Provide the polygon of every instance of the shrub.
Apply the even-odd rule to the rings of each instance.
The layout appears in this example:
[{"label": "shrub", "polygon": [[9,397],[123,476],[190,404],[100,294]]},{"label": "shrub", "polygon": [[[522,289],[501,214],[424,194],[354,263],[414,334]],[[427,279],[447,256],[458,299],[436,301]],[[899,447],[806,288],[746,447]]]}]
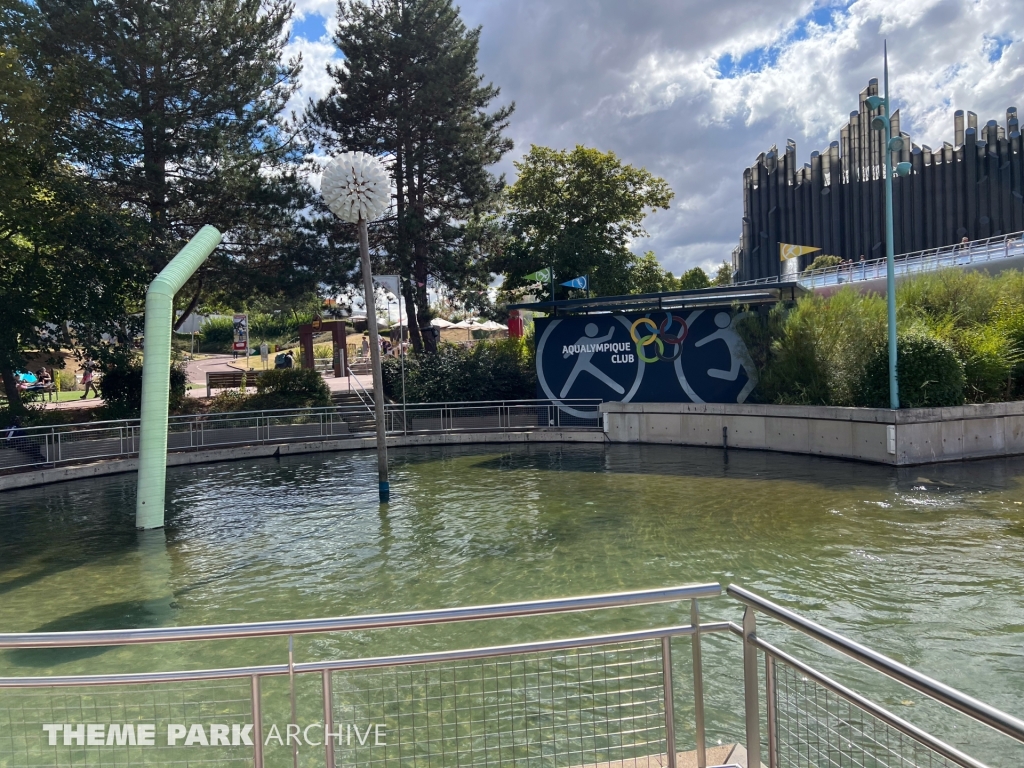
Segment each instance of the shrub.
[{"label": "shrub", "polygon": [[[439,346],[436,353],[407,354],[405,368],[405,390],[407,402],[436,402],[526,399],[536,398],[536,377],[533,348],[527,340],[515,338],[490,341],[482,341],[470,348],[444,343]],[[402,398],[401,361],[397,358],[388,356],[382,362],[385,393],[394,402]]]},{"label": "shrub", "polygon": [[[963,365],[950,344],[920,329],[916,329],[900,335],[897,342],[897,377],[900,405],[905,408],[941,407],[963,404],[965,383]],[[889,361],[887,344],[879,344],[867,362],[860,389],[860,405],[879,408],[889,408]]]},{"label": "shrub", "polygon": [[831,267],[838,266],[842,263],[842,259],[839,257],[831,255],[818,255],[806,269],[805,271],[809,271]]},{"label": "shrub", "polygon": [[801,300],[791,310],[777,305],[766,317],[756,316],[741,320],[738,327],[761,374],[756,394],[759,401],[777,403],[851,405],[855,404],[864,364],[876,345],[885,335],[885,303],[876,296],[862,296],[847,287],[830,297],[811,296]]},{"label": "shrub", "polygon": [[245,399],[244,407],[251,410],[285,408],[294,408],[324,406],[330,405],[330,391],[322,376],[316,370],[294,368],[290,369],[274,369],[266,371],[256,381],[257,393]]},{"label": "shrub", "polygon": [[318,344],[313,346],[314,359],[333,359],[333,344]]},{"label": "shrub", "polygon": [[200,328],[203,343],[222,344],[231,344],[234,338],[234,330],[232,318],[226,317],[211,317],[206,320]]},{"label": "shrub", "polygon": [[[142,365],[135,359],[128,361],[115,361],[105,366],[98,386],[105,403],[107,415],[113,418],[137,418],[141,410],[142,382]],[[172,364],[170,371],[169,409],[173,411],[179,408],[187,394],[188,372],[183,364]]]}]

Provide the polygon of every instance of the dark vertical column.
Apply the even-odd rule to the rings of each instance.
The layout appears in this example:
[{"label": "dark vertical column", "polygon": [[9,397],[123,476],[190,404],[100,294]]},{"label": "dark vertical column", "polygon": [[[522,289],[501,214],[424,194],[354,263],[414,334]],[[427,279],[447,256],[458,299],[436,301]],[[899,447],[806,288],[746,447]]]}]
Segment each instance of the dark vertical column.
[{"label": "dark vertical column", "polygon": [[924,156],[921,147],[913,147],[910,157],[910,161],[913,169],[912,181],[913,197],[913,224],[912,251],[922,250],[928,247],[926,235],[928,224],[928,219],[924,189]]},{"label": "dark vertical column", "polygon": [[968,236],[966,224],[966,202],[964,160],[966,153],[966,142],[970,136],[972,154],[974,150],[973,129],[965,131],[965,144],[950,151],[952,158],[950,169],[951,178],[947,191],[952,197],[953,214],[947,235],[949,243],[957,242],[964,236]]},{"label": "dark vertical column", "polygon": [[922,158],[921,163],[923,167],[922,190],[922,206],[924,214],[924,239],[922,247],[927,248],[937,247],[933,244],[938,242],[937,234],[940,220],[936,201],[940,167],[934,164],[934,155],[926,144],[922,149]]},{"label": "dark vertical column", "polygon": [[955,236],[959,225],[958,220],[961,197],[958,193],[956,167],[958,158],[962,153],[962,148],[956,149],[944,142],[942,153],[943,164],[942,171],[942,177],[944,208],[944,216],[942,222],[942,230],[939,238],[940,244],[951,244],[960,239]]},{"label": "dark vertical column", "polygon": [[822,191],[823,187],[822,178],[821,157],[819,152],[815,151],[811,155],[811,164],[808,184],[809,188],[810,217],[811,225],[811,244],[822,249],[826,254],[822,223]]},{"label": "dark vertical column", "polygon": [[845,253],[854,254],[851,258],[857,258],[857,254],[865,252],[862,246],[864,232],[862,207],[862,182],[865,169],[863,161],[865,155],[862,150],[861,117],[860,113],[851,114],[850,127],[851,160],[850,165],[850,178],[846,188],[848,200],[848,214],[846,218],[846,224]]},{"label": "dark vertical column", "polygon": [[778,159],[775,152],[771,152],[766,156],[768,199],[767,224],[768,239],[767,244],[767,253],[762,255],[762,259],[765,271],[763,276],[770,276],[778,272],[773,270],[774,263],[779,257],[778,197],[779,179]]},{"label": "dark vertical column", "polygon": [[1016,232],[1024,230],[1024,154],[1024,148],[1021,134],[1019,130],[1012,133],[1009,140],[1011,159],[1010,177],[1011,181],[1010,188],[1010,197],[1011,219],[1010,231]]},{"label": "dark vertical column", "polygon": [[977,193],[978,161],[978,145],[975,128],[969,127],[965,133],[965,144],[961,153],[961,161],[958,165],[958,191],[962,192],[964,201],[959,226],[966,230],[966,236],[970,239],[974,239],[977,235]]},{"label": "dark vertical column", "polygon": [[835,250],[831,254],[842,257],[844,252],[844,240],[849,230],[848,220],[844,216],[846,205],[845,197],[851,185],[843,182],[838,142],[831,142],[828,152],[828,160],[830,171],[829,199],[832,244]]},{"label": "dark vertical column", "polygon": [[798,165],[796,155],[796,144],[791,140],[787,140],[787,144],[784,157],[784,173],[782,177],[783,193],[781,197],[783,212],[782,241],[789,243],[798,243],[796,216],[797,199],[796,190],[796,170]]}]

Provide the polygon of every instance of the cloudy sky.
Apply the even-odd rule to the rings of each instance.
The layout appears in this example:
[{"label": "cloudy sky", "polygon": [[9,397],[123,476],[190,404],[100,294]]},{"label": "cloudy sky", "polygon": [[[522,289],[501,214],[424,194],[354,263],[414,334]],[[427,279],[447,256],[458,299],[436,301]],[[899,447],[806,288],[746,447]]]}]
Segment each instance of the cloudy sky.
[{"label": "cloudy sky", "polygon": [[[463,0],[460,7],[467,24],[483,26],[479,68],[501,91],[501,101],[516,101],[510,132],[517,147],[497,170],[513,177],[512,161],[534,144],[563,148],[581,144],[616,152],[620,158],[666,178],[676,193],[671,209],[648,217],[649,241],[635,244],[637,250],[653,249],[663,264],[677,274],[697,264],[709,269],[729,256],[740,234],[742,172],[761,151],[792,138],[804,163],[812,150],[825,148],[857,105],[857,95],[871,77],[881,77],[883,39],[889,40],[891,92],[901,112],[901,128],[916,142],[936,146],[951,138],[954,109],[974,110],[982,122],[995,118],[1003,125],[1007,106],[1024,107],[1024,3],[1020,0],[866,0],[851,2],[798,0]],[[297,0],[290,48],[304,55],[303,99],[321,96],[329,86],[323,65],[340,54],[329,42],[337,3],[331,0]]]}]

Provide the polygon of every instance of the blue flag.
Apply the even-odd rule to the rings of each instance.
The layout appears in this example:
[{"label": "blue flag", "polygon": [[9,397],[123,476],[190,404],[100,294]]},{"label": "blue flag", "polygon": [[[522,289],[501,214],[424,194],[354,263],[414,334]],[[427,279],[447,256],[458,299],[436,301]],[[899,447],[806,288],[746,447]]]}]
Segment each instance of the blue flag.
[{"label": "blue flag", "polygon": [[561,283],[560,285],[571,288],[583,289],[587,289],[587,276],[580,276],[569,281]]}]

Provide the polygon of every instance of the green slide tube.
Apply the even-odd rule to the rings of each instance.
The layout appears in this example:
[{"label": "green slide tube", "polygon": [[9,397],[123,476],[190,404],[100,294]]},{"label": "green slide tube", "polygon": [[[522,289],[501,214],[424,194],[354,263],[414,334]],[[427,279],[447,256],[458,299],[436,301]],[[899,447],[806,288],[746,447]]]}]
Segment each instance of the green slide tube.
[{"label": "green slide tube", "polygon": [[164,527],[170,366],[171,358],[171,337],[174,296],[221,242],[221,233],[214,227],[207,225],[200,230],[154,279],[147,291],[145,306],[144,356],[139,448],[139,467],[136,512],[136,527],[143,530]]}]

